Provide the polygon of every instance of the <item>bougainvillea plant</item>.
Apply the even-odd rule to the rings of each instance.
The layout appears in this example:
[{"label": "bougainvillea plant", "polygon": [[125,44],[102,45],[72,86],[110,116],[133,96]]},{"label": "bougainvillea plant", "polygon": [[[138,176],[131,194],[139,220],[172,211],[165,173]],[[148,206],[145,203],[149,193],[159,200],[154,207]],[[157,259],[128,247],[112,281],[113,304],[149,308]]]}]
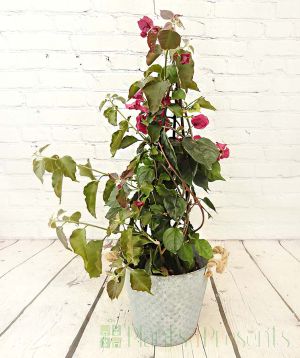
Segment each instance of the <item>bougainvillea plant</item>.
[{"label": "bougainvillea plant", "polygon": [[[99,106],[108,122],[117,129],[112,135],[110,150],[113,158],[118,151],[133,145],[137,147],[135,156],[121,174],[103,172],[91,166],[89,159],[86,164],[77,164],[72,157],[55,155],[51,157],[44,156],[45,146],[35,153],[33,169],[38,178],[43,182],[44,172],[52,173],[52,186],[57,197],[61,200],[63,179],[67,178],[77,182],[76,174],[89,178],[88,184],[84,187],[83,192],[89,213],[96,218],[96,201],[99,183],[102,179],[106,180],[103,199],[108,209],[106,216],[109,225],[105,228],[81,221],[81,213],[77,211],[69,216],[62,209],[50,221],[50,226],[55,229],[58,237],[66,248],[72,250],[83,258],[85,268],[91,277],[98,277],[102,272],[102,254],[103,240],[87,240],[87,227],[92,226],[105,230],[105,237],[117,237],[108,256],[111,263],[110,279],[107,288],[110,298],[117,298],[123,288],[126,268],[130,268],[130,279],[131,287],[136,290],[151,292],[151,275],[175,275],[187,273],[205,267],[213,252],[209,243],[199,236],[198,232],[215,207],[206,195],[209,191],[209,183],[218,180],[224,180],[220,171],[220,160],[229,157],[229,150],[225,144],[215,143],[204,137],[201,132],[209,123],[208,117],[202,113],[202,109],[215,111],[214,106],[201,95],[191,101],[187,100],[191,92],[197,93],[199,89],[193,79],[194,73],[193,48],[181,38],[175,28],[182,27],[180,16],[164,9],[160,14],[167,22],[163,27],[155,25],[151,19],[145,16],[138,21],[141,37],[145,38],[149,49],[146,59],[148,68],[144,73],[144,77],[131,84],[127,100],[115,94],[106,96]],[[194,227],[190,220],[191,210],[198,208],[200,218],[198,227]],[[65,235],[64,227],[69,224],[76,226],[69,239]],[[200,187],[201,196],[197,196],[195,186]],[[124,109],[130,110],[131,116],[124,115]]]}]

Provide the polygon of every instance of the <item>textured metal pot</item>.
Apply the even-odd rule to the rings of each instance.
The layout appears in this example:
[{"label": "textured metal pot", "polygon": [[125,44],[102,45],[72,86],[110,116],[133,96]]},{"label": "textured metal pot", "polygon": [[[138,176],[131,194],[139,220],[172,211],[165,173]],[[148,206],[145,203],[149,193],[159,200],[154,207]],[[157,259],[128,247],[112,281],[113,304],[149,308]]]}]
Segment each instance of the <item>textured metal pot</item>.
[{"label": "textured metal pot", "polygon": [[131,289],[129,277],[129,270],[127,270],[127,277],[126,282],[131,311],[134,330],[139,338],[143,341],[150,344],[160,346],[171,346],[180,344],[188,340],[195,333],[197,326],[207,283],[207,279],[204,274],[205,268],[186,274],[163,277],[161,276],[151,276],[152,282],[152,286],[151,290],[153,295],[143,292],[136,291]]}]

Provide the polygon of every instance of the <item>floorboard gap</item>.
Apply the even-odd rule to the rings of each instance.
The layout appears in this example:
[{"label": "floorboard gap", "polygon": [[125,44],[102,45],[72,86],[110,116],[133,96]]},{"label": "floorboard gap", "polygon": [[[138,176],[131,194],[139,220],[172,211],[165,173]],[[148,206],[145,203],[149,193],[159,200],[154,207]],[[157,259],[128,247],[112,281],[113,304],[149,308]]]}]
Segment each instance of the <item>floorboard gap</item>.
[{"label": "floorboard gap", "polygon": [[300,318],[280,293],[268,278],[261,268],[260,267],[245,245],[243,240],[242,243],[244,247],[245,250],[251,259],[255,264],[258,268],[259,270],[268,282],[278,295],[287,307],[295,317],[298,322],[300,322]]},{"label": "floorboard gap", "polygon": [[0,251],[5,249],[17,243],[19,240],[14,241],[13,243],[11,243],[8,245],[1,248],[0,247]]},{"label": "floorboard gap", "polygon": [[217,288],[214,280],[212,276],[210,279],[210,280],[215,296],[218,306],[221,317],[222,317],[223,323],[227,332],[228,336],[230,340],[235,354],[237,358],[241,358],[241,356],[238,347],[227,319],[223,306],[221,302]]},{"label": "floorboard gap", "polygon": [[282,248],[291,256],[296,260],[298,261],[296,262],[300,262],[300,260],[295,256],[294,255],[291,251],[290,251],[283,245],[282,244],[280,240],[278,240],[279,243]]},{"label": "floorboard gap", "polygon": [[84,332],[87,325],[95,309],[97,304],[103,293],[108,277],[106,277],[94,301],[81,326],[72,343],[70,346],[65,358],[72,358],[76,350]]}]

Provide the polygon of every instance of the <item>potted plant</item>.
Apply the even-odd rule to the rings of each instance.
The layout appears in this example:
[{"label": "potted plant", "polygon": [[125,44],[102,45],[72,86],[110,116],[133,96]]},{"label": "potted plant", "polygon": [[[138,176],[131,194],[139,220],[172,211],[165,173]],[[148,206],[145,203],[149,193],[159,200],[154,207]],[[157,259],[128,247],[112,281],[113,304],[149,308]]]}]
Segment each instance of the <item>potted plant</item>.
[{"label": "potted plant", "polygon": [[[176,27],[183,27],[179,15],[163,9],[160,16],[168,22],[162,27],[154,25],[152,20],[146,16],[138,21],[141,37],[146,38],[149,49],[146,59],[148,67],[142,78],[130,85],[128,99],[110,93],[101,103],[100,108],[108,122],[117,129],[112,135],[110,150],[113,158],[117,151],[136,145],[136,154],[122,174],[104,172],[92,166],[90,160],[83,164],[77,164],[72,157],[54,155],[50,157],[44,155],[45,146],[36,152],[33,162],[34,173],[42,182],[45,171],[52,175],[52,186],[57,197],[61,200],[63,181],[67,178],[77,182],[77,175],[88,178],[89,182],[84,187],[83,192],[88,212],[96,219],[96,200],[100,181],[105,180],[103,199],[108,209],[106,216],[108,227],[101,227],[95,222],[89,223],[81,221],[81,213],[77,211],[68,216],[61,208],[55,217],[51,218],[49,225],[56,230],[57,235],[64,246],[82,257],[85,269],[91,277],[98,277],[102,272],[102,254],[103,240],[87,240],[87,231],[90,226],[105,230],[105,237],[117,237],[107,256],[111,264],[110,279],[106,285],[110,299],[118,298],[126,280],[129,294],[134,327],[139,337],[146,342],[158,345],[175,345],[183,342],[192,336],[196,328],[208,277],[211,273],[211,267],[216,265],[218,273],[223,271],[228,253],[219,246],[213,250],[209,243],[198,235],[206,217],[210,218],[215,207],[207,196],[210,182],[223,179],[220,167],[220,160],[229,156],[229,150],[225,144],[215,143],[201,135],[201,131],[210,123],[201,110],[215,110],[214,106],[202,96],[193,96],[194,100],[188,100],[190,93],[194,94],[200,91],[193,79],[194,72],[193,49],[176,31]],[[200,218],[197,228],[190,222],[190,213],[195,208],[199,210]],[[65,227],[69,225],[76,226],[68,239],[65,233]],[[123,107],[135,114],[128,116],[123,113]],[[200,187],[201,195],[197,195],[195,186]]]}]

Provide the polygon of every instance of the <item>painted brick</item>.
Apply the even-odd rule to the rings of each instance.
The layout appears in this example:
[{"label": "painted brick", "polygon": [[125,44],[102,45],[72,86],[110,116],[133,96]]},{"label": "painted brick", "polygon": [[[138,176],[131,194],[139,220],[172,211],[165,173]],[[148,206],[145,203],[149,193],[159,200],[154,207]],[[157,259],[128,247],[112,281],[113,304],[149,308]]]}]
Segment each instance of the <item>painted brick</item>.
[{"label": "painted brick", "polygon": [[267,19],[274,16],[275,10],[275,4],[265,2],[245,1],[241,2],[229,1],[220,1],[215,3],[215,13],[216,17],[229,18],[233,18],[237,19],[242,18],[252,18],[257,19],[255,18]]},{"label": "painted brick", "polygon": [[277,16],[280,18],[300,18],[300,9],[299,2],[298,0],[294,0],[292,1],[278,1],[277,4]]}]

